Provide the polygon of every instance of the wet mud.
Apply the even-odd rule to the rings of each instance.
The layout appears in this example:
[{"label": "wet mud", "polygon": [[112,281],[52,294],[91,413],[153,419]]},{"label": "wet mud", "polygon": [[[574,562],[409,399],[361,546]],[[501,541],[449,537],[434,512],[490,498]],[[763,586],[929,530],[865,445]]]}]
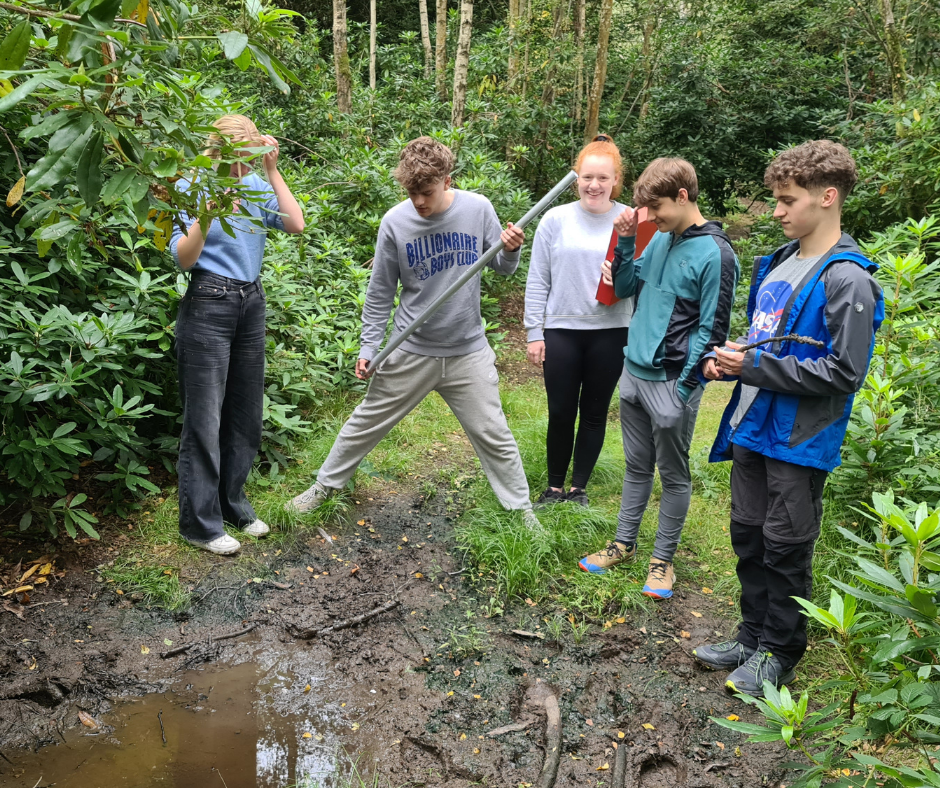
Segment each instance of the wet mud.
[{"label": "wet mud", "polygon": [[[624,788],[679,788],[779,786],[787,752],[777,745],[744,745],[739,736],[708,721],[732,713],[756,723],[754,711],[724,693],[721,675],[700,669],[689,656],[693,646],[729,632],[732,624],[713,599],[682,591],[669,603],[631,613],[609,630],[596,626],[580,641],[551,642],[543,617],[553,612],[517,602],[503,616],[485,617],[487,596],[453,542],[453,523],[439,498],[427,503],[399,488],[354,511],[348,524],[328,527],[336,542],[305,534],[273,564],[277,582],[235,583],[224,580],[224,565],[194,599],[194,609],[176,615],[135,603],[99,582],[95,570],[104,548],[93,545],[49,555],[63,576],[52,581],[41,599],[65,602],[0,612],[0,784],[14,788],[39,786],[240,786],[347,785],[351,761],[369,782],[376,775],[393,786],[517,786],[535,783],[546,757],[544,705],[535,700],[547,689],[558,698],[562,723],[562,751],[556,786],[610,786],[620,747],[626,750]],[[293,637],[298,630],[319,630],[367,612],[395,598],[402,604],[355,626],[304,639]],[[159,653],[191,643],[193,648],[165,660]],[[227,641],[213,639],[257,624],[251,632]]]}]

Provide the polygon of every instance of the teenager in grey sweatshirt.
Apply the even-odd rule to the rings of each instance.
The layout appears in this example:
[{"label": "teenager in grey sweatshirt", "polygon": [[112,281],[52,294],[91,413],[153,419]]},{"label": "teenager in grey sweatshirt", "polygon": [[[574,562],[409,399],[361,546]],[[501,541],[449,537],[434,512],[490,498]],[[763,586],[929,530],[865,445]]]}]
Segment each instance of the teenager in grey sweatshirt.
[{"label": "teenager in grey sweatshirt", "polygon": [[[529,528],[539,525],[531,511],[529,490],[516,442],[509,429],[500,402],[495,356],[486,339],[480,309],[480,275],[463,287],[378,367],[362,403],[356,408],[340,432],[313,485],[286,505],[288,511],[303,514],[316,508],[333,492],[346,486],[361,461],[378,442],[431,392],[437,390],[461,423],[502,506],[521,511]],[[481,195],[450,188],[454,156],[444,144],[424,136],[405,146],[395,176],[408,192],[409,199],[390,209],[380,225],[372,274],[363,311],[362,339],[356,373],[363,380],[372,375],[367,366],[381,346],[400,282],[400,301],[393,320],[393,333],[402,331],[442,292],[489,248],[502,239],[505,248],[490,265],[504,276],[517,270],[524,234],[511,224],[503,231],[491,203]]]},{"label": "teenager in grey sweatshirt", "polygon": [[[549,418],[546,440],[548,486],[539,499],[536,506],[566,501],[588,505],[586,487],[603,445],[609,404],[623,367],[623,350],[632,313],[632,297],[608,306],[598,301],[599,268],[611,245],[614,219],[625,207],[614,201],[621,189],[622,165],[618,149],[605,134],[582,149],[577,161],[579,201],[551,209],[540,222],[534,241],[525,299],[525,325],[528,335],[527,355],[533,364],[542,365],[548,402]],[[565,492],[565,480],[574,454],[570,489]]]}]

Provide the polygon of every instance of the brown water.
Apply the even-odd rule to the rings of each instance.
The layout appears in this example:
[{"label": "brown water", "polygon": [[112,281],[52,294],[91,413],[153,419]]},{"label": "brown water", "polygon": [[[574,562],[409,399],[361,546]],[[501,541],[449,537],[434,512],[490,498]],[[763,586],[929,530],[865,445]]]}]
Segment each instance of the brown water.
[{"label": "brown water", "polygon": [[[116,702],[112,711],[98,718],[101,728],[96,732],[80,725],[65,733],[65,743],[33,753],[8,753],[14,765],[13,774],[2,777],[3,788],[31,788],[37,786],[77,786],[84,788],[146,787],[181,788],[285,788],[289,785],[335,787],[348,767],[349,759],[341,754],[344,744],[353,757],[364,755],[352,719],[365,711],[362,703],[347,703],[354,695],[341,688],[327,688],[322,680],[310,673],[310,660],[300,648],[266,664],[263,658],[233,667],[215,665],[204,670],[184,672],[169,691]],[[360,767],[372,762],[372,757],[360,757]],[[164,745],[160,725],[160,711],[166,740]]]}]

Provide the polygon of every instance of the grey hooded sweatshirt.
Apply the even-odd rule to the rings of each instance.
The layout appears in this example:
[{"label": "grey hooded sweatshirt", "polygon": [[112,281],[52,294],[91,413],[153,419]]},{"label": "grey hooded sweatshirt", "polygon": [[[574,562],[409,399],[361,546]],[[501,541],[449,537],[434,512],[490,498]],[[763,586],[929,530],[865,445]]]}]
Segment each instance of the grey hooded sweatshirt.
[{"label": "grey hooded sweatshirt", "polygon": [[[487,250],[499,241],[502,228],[492,204],[483,195],[455,189],[453,202],[446,211],[427,218],[420,216],[409,199],[401,202],[386,213],[379,228],[372,273],[362,314],[363,322],[359,358],[370,360],[377,354],[384,338],[399,282],[402,286],[399,303],[393,318],[393,335],[402,331],[440,294]],[[487,347],[480,307],[480,274],[476,275],[436,313],[401,345],[402,350],[416,354],[440,357],[467,355]],[[500,252],[489,265],[498,273],[510,276],[519,266],[520,252]]]}]

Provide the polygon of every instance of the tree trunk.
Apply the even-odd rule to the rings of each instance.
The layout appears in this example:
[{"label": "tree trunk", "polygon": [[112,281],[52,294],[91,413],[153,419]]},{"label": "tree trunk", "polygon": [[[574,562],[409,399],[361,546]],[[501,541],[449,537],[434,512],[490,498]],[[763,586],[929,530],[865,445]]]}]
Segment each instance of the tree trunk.
[{"label": "tree trunk", "polygon": [[522,98],[525,99],[527,95],[529,72],[529,65],[530,43],[531,36],[528,34],[530,30],[529,24],[530,20],[531,4],[531,0],[517,0],[520,4],[520,10],[526,34],[522,70],[523,81],[522,90]]},{"label": "tree trunk", "polygon": [[447,0],[437,0],[436,7],[436,56],[435,75],[437,92],[440,99],[447,102],[448,96],[446,79],[447,61]]},{"label": "tree trunk", "polygon": [[582,117],[582,109],[584,86],[584,37],[586,22],[586,7],[585,0],[575,0],[574,25],[575,67],[574,118],[576,123],[580,124]]},{"label": "tree trunk", "polygon": [[516,47],[520,17],[520,5],[523,0],[509,0],[508,15],[507,24],[509,37],[508,58],[507,68],[509,85],[512,86],[518,75],[519,64],[516,51]]},{"label": "tree trunk", "polygon": [[557,64],[559,60],[559,51],[561,47],[562,33],[564,29],[564,24],[567,18],[567,14],[570,9],[565,0],[557,0],[553,12],[552,49],[549,58],[549,64],[544,74],[544,79],[541,103],[544,109],[554,103],[556,92],[556,80]]},{"label": "tree trunk", "polygon": [[455,68],[452,111],[452,126],[457,127],[462,125],[464,118],[472,28],[473,6],[473,0],[461,0],[461,10],[459,36],[455,59]]},{"label": "tree trunk", "polygon": [[654,8],[651,1],[646,8],[643,23],[643,39],[641,49],[641,60],[644,71],[644,82],[642,90],[642,99],[640,107],[639,118],[641,124],[648,115],[649,107],[649,90],[652,85],[654,76],[653,39],[658,22]]},{"label": "tree trunk", "polygon": [[895,104],[902,102],[905,98],[907,77],[906,70],[906,60],[902,40],[903,36],[896,26],[892,0],[881,0],[885,44],[892,97]]},{"label": "tree trunk", "polygon": [[377,23],[376,0],[370,0],[370,87],[373,92],[376,88],[376,73]]},{"label": "tree trunk", "polygon": [[[431,66],[433,57],[429,29],[429,20],[427,0],[419,0],[419,11],[422,43],[424,51],[425,63],[425,77],[428,78],[431,72]],[[373,4],[376,1],[372,0]]]},{"label": "tree trunk", "polygon": [[334,65],[336,74],[337,94],[337,103],[339,111],[343,113],[351,113],[352,76],[347,47],[347,28],[345,0],[333,0],[333,27]]},{"label": "tree trunk", "polygon": [[584,138],[586,142],[590,142],[598,134],[599,110],[605,84],[610,32],[612,18],[613,0],[601,0],[598,40],[594,77],[588,101],[588,107]]}]

